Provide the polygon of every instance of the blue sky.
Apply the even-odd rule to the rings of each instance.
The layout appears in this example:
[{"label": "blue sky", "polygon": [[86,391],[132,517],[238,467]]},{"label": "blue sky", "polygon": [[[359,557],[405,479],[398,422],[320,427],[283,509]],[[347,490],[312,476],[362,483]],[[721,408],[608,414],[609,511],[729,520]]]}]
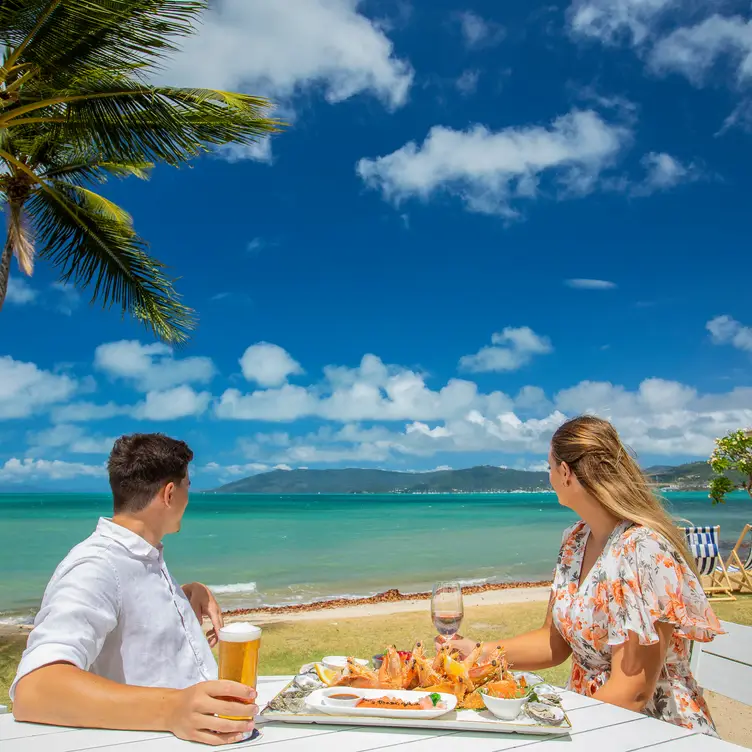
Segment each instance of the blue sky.
[{"label": "blue sky", "polygon": [[200,325],[188,346],[175,351],[157,343],[137,324],[88,305],[87,297],[61,287],[42,261],[28,280],[14,267],[9,297],[0,316],[0,488],[104,488],[103,463],[114,436],[137,430],[159,430],[187,439],[196,452],[194,483],[202,489],[267,468],[369,466],[418,470],[483,463],[536,468],[545,460],[547,440],[564,417],[591,410],[612,419],[645,464],[680,462],[708,455],[714,436],[752,423],[749,219],[752,202],[752,24],[747,2],[720,2],[712,14],[685,0],[576,0],[559,3],[396,0],[225,0],[215,3],[198,33],[158,76],[179,85],[211,85],[272,97],[289,128],[256,148],[223,150],[182,169],[158,168],[150,180],[108,184],[105,194],[125,206],[156,257],[170,266],[185,301],[199,312]]}]

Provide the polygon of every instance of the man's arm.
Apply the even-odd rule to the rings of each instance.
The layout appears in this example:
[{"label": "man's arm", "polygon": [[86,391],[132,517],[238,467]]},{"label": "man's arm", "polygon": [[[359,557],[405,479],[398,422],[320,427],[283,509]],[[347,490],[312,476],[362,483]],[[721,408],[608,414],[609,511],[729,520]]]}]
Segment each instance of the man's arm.
[{"label": "man's arm", "polygon": [[210,619],[212,626],[207,635],[210,647],[214,647],[218,643],[219,631],[224,625],[222,611],[215,597],[209,588],[201,583],[193,582],[185,585],[181,588],[188,599],[193,610],[200,624],[202,624],[205,617]]},{"label": "man's arm", "polygon": [[[183,690],[136,687],[120,684],[82,670],[67,663],[53,663],[38,669],[22,677],[17,684],[13,712],[16,720],[62,726],[147,731],[169,731],[182,739],[214,745],[232,743],[239,740],[253,728],[253,718],[258,708],[252,703],[256,696],[254,690],[244,685],[226,681],[205,682]],[[240,721],[225,720],[217,715],[248,719]],[[232,702],[224,698],[238,698]]]}]

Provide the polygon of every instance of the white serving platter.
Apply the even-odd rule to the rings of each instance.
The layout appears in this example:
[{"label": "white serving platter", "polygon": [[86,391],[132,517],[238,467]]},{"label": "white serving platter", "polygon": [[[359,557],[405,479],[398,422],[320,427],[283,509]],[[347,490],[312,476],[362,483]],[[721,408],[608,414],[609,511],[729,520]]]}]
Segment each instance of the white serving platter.
[{"label": "white serving platter", "polygon": [[[306,704],[303,710],[295,712],[264,709],[256,719],[261,722],[280,722],[285,723],[372,727],[392,727],[463,731],[475,731],[495,733],[513,733],[540,736],[565,736],[571,733],[572,725],[566,713],[563,723],[557,726],[549,726],[538,723],[523,713],[512,721],[502,721],[487,710],[480,711],[466,710],[452,710],[433,718],[407,718],[404,711],[398,711],[400,716],[386,718],[381,711],[379,716],[350,715],[346,713],[350,708],[332,707],[333,715]],[[398,693],[390,690],[375,690],[379,696]],[[322,690],[315,690],[310,696]],[[415,692],[419,696],[426,693]]]},{"label": "white serving platter", "polygon": [[[330,715],[366,718],[410,719],[421,720],[432,720],[454,710],[458,699],[453,695],[441,694],[441,701],[446,707],[423,710],[409,710],[364,708],[332,705],[326,703],[326,692],[331,690],[327,688],[313,691],[306,699],[306,705],[310,710]],[[408,702],[417,702],[432,693],[417,691],[373,689],[356,689],[346,688],[341,690],[356,694],[366,699],[374,699],[386,697],[394,698]]]}]

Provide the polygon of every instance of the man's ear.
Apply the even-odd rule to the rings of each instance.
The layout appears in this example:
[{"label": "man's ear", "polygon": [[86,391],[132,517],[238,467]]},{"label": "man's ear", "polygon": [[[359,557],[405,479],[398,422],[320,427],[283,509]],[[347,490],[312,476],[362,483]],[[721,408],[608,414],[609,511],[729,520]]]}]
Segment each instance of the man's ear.
[{"label": "man's ear", "polygon": [[172,482],[168,482],[162,490],[161,495],[162,495],[165,506],[169,507],[172,505],[173,497],[175,490],[175,484]]}]

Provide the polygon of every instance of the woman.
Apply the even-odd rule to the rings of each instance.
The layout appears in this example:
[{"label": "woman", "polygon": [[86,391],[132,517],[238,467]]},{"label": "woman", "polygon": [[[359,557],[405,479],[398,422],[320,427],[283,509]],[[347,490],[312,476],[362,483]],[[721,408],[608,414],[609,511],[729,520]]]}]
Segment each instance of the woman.
[{"label": "woman", "polygon": [[[689,667],[689,640],[708,641],[723,631],[704,594],[682,535],[649,487],[647,481],[609,422],[588,415],[565,422],[553,435],[549,457],[551,483],[560,503],[576,512],[581,520],[565,532],[555,572],[547,618],[542,628],[504,642],[509,662],[518,670],[536,670],[559,665],[572,655],[572,670],[568,688],[584,695],[715,736],[714,724]],[[477,643],[460,637],[453,642],[463,655]]]}]

